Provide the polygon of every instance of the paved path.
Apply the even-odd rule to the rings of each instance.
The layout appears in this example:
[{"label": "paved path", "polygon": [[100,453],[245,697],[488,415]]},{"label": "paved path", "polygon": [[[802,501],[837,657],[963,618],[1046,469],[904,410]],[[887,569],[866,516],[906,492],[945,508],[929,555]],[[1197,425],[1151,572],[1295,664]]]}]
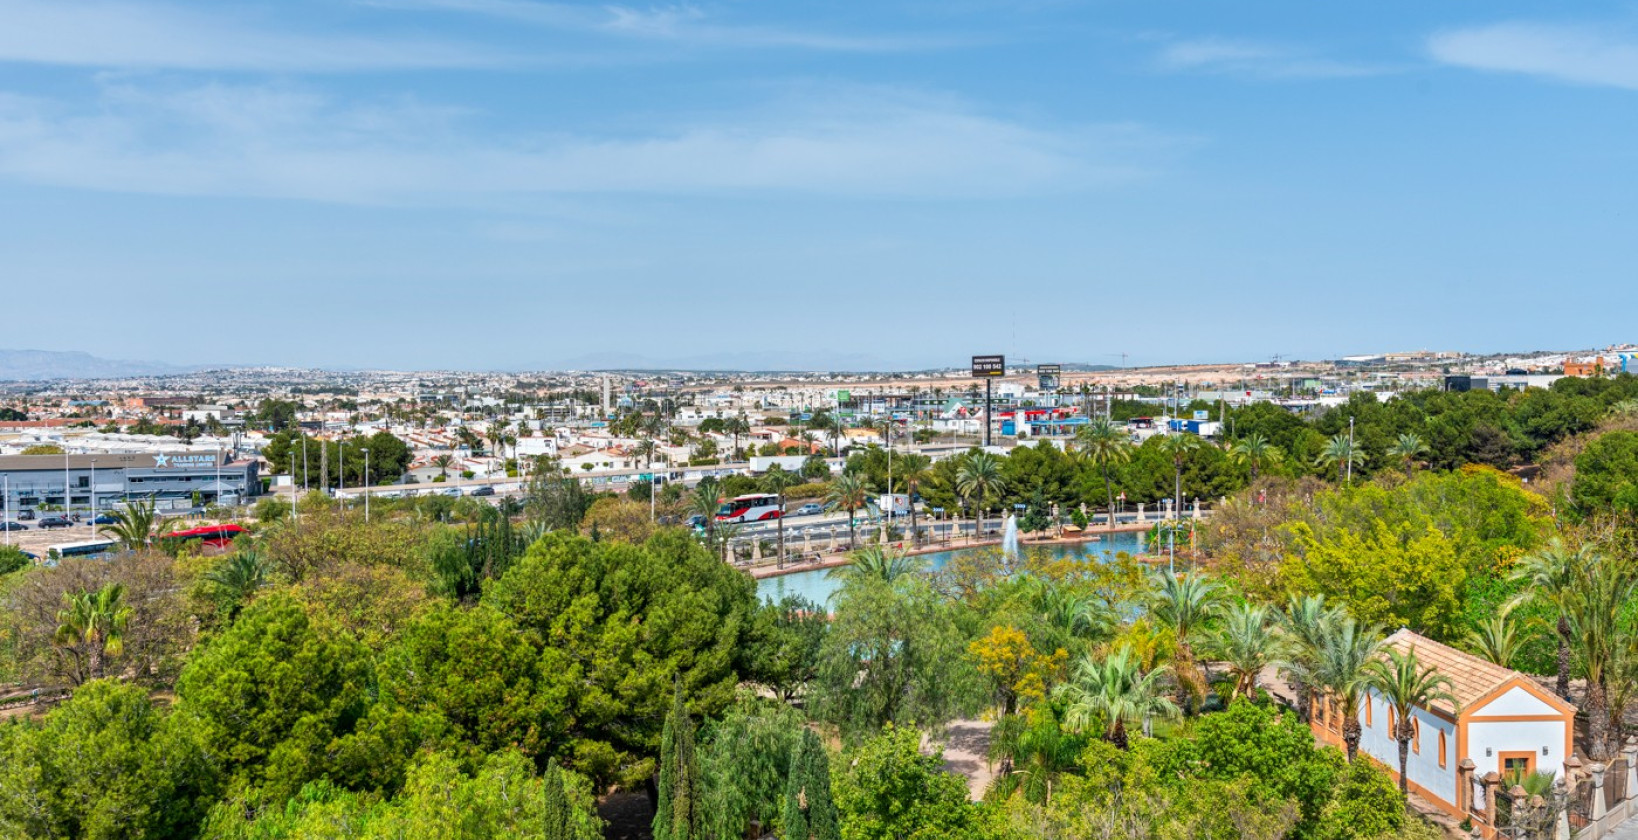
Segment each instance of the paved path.
[{"label": "paved path", "polygon": [[949,724],[944,744],[945,771],[967,776],[971,799],[976,802],[981,799],[992,781],[994,774],[988,760],[993,722],[982,720],[957,720]]}]

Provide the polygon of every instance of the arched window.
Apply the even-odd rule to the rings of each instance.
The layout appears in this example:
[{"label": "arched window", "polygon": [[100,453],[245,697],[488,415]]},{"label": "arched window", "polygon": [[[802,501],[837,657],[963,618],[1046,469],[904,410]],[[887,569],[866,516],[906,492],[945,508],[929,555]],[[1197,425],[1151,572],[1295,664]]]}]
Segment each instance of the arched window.
[{"label": "arched window", "polygon": [[1367,728],[1373,726],[1373,703],[1369,693],[1362,697],[1365,714],[1365,725]]},{"label": "arched window", "polygon": [[1420,753],[1420,722],[1418,718],[1413,717],[1411,722],[1412,730],[1412,751],[1418,754]]},{"label": "arched window", "polygon": [[1446,768],[1447,758],[1447,750],[1446,735],[1445,731],[1441,729],[1438,736],[1438,764],[1441,769]]},{"label": "arched window", "polygon": [[1396,712],[1390,705],[1387,709],[1387,732],[1391,738],[1396,738],[1397,734],[1396,723]]}]

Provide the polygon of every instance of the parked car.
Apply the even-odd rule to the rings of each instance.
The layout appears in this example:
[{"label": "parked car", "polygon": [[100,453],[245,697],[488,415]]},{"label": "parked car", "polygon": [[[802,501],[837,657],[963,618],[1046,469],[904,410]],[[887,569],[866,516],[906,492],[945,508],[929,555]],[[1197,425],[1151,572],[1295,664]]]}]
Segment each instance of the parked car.
[{"label": "parked car", "polygon": [[29,527],[18,522],[5,521],[7,522],[0,522],[0,531],[23,531],[28,529]]},{"label": "parked car", "polygon": [[96,525],[111,525],[118,524],[119,519],[109,514],[100,514],[93,519],[91,524]]},{"label": "parked car", "polygon": [[495,495],[495,489],[491,486],[480,486],[470,491],[469,496],[491,496]]},{"label": "parked car", "polygon": [[18,520],[23,521],[30,521],[35,519],[35,513],[31,510],[24,510],[18,515]]},{"label": "parked car", "polygon": [[817,503],[806,503],[799,507],[790,514],[792,516],[799,516],[818,515],[824,512],[823,506]]},{"label": "parked car", "polygon": [[706,516],[702,514],[693,514],[688,517],[687,521],[687,525],[697,531],[702,531],[705,529],[707,520]]},{"label": "parked car", "polygon": [[54,515],[45,517],[39,520],[38,527],[42,529],[65,528],[70,527],[74,524],[68,518]]}]

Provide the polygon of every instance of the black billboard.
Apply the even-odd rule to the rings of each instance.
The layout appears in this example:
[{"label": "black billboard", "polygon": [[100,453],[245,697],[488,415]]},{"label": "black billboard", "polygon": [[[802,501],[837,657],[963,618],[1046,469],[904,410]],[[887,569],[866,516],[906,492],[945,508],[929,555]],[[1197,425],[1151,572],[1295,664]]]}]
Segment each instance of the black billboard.
[{"label": "black billboard", "polygon": [[1004,355],[990,355],[978,356],[974,355],[971,361],[971,369],[973,378],[993,378],[1005,376],[1005,366]]}]

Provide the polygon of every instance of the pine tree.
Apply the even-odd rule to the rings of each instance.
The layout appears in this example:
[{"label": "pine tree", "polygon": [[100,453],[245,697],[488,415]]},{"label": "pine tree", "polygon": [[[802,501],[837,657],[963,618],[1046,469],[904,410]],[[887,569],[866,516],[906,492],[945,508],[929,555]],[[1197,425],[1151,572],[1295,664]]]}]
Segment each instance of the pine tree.
[{"label": "pine tree", "polygon": [[573,808],[569,800],[562,771],[554,760],[549,762],[543,777],[543,840],[573,840],[575,833],[573,818]]},{"label": "pine tree", "polygon": [[676,687],[673,706],[667,717],[662,734],[661,755],[656,814],[652,824],[654,840],[693,840],[698,822],[699,769],[696,763],[693,724],[687,712],[680,683]]},{"label": "pine tree", "polygon": [[786,840],[839,840],[840,836],[836,809],[832,800],[828,759],[819,738],[810,730],[805,729],[801,739],[793,753],[788,777],[783,819]]}]

